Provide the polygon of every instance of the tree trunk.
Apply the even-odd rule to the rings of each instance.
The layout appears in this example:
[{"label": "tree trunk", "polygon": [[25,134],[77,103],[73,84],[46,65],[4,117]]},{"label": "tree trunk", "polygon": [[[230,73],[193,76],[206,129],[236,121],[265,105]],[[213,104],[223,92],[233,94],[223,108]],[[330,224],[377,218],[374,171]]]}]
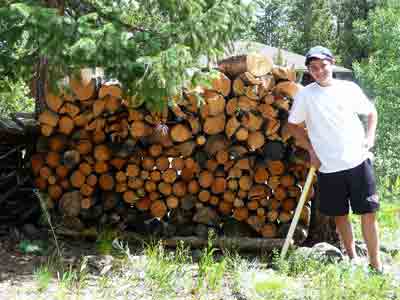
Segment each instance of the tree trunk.
[{"label": "tree trunk", "polygon": [[331,244],[338,245],[339,243],[339,238],[336,229],[334,218],[323,215],[319,210],[320,202],[318,188],[316,188],[315,196],[312,201],[311,212],[311,217],[309,233],[307,240],[305,242],[306,245],[312,245],[316,243],[322,242],[326,242]]}]

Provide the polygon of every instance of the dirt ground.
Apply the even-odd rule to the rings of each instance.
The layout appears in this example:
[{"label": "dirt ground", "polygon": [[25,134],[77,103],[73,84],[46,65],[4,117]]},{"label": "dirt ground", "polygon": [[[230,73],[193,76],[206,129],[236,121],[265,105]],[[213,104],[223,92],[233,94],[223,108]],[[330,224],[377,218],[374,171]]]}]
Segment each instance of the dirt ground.
[{"label": "dirt ground", "polygon": [[[0,235],[0,300],[12,300],[16,299],[21,300],[27,299],[38,300],[31,291],[37,290],[37,282],[34,278],[35,269],[46,264],[49,258],[49,254],[54,253],[54,250],[49,252],[45,255],[30,254],[21,250],[21,241],[29,237],[25,234],[19,234],[18,231],[14,231],[7,235]],[[97,253],[94,242],[87,242],[61,239],[59,242],[63,250],[62,254],[65,264],[78,266],[80,259],[84,256],[91,256],[95,262],[105,258]],[[386,270],[393,274],[400,282],[400,264],[386,264]],[[47,241],[51,248],[54,248],[52,237],[45,233],[41,233],[40,239]],[[232,295],[229,290],[229,297],[225,297],[220,299],[242,299]],[[20,298],[17,293],[22,290],[25,298]],[[92,299],[84,297],[80,299]],[[48,300],[52,299],[52,297],[45,299]],[[140,300],[147,299],[146,297]]]},{"label": "dirt ground", "polygon": [[[18,287],[30,286],[34,284],[33,279],[35,271],[39,266],[43,266],[48,260],[52,250],[51,250],[45,255],[38,255],[34,253],[24,253],[20,248],[21,241],[28,239],[28,236],[23,234],[17,230],[10,230],[10,235],[0,235],[0,300],[8,300],[10,290],[20,288]],[[66,264],[73,263],[79,259],[83,255],[94,255],[95,253],[94,243],[85,243],[81,241],[75,241],[71,240],[67,241],[59,240],[63,248],[63,256],[65,259]],[[35,237],[52,242],[51,238],[45,232],[41,232]],[[49,247],[54,248],[51,244]]]}]

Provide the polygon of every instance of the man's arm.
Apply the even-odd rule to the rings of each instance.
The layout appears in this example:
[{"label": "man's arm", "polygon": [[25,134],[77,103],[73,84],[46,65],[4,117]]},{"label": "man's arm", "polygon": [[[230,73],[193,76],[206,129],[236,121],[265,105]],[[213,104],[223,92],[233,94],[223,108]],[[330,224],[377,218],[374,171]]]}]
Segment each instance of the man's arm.
[{"label": "man's arm", "polygon": [[289,133],[294,137],[296,141],[296,145],[308,151],[310,158],[310,164],[318,169],[319,169],[321,163],[314,150],[310,141],[308,137],[308,135],[304,127],[303,126],[290,123],[287,124],[287,125]]},{"label": "man's arm", "polygon": [[366,145],[368,149],[372,148],[374,146],[375,140],[376,129],[378,120],[377,113],[377,112],[374,106],[373,112],[372,110],[367,116],[368,118],[366,132]]}]

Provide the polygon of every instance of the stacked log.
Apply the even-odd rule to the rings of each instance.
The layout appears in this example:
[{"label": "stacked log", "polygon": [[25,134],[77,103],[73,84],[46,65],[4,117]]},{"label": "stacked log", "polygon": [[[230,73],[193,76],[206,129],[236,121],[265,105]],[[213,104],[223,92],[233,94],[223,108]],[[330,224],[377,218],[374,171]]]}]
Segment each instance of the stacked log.
[{"label": "stacked log", "polygon": [[30,171],[29,160],[37,133],[35,130],[37,124],[34,119],[33,115],[25,114],[20,114],[7,118],[0,118],[0,189],[1,193],[0,198],[0,236],[9,233],[11,228],[29,223],[36,223],[40,215],[40,203],[35,190],[32,177]]},{"label": "stacked log", "polygon": [[[173,225],[178,229],[186,230],[195,222],[207,225],[220,226],[224,219],[231,217],[248,224],[260,235],[271,238],[279,235],[279,227],[290,222],[307,173],[307,158],[286,130],[287,119],[293,96],[301,86],[294,82],[295,74],[293,70],[282,67],[275,67],[269,59],[259,54],[228,58],[220,62],[217,75],[210,86],[187,90],[183,94],[170,99],[164,109],[158,112],[151,111],[146,108],[146,101],[125,97],[122,89],[117,83],[71,80],[68,88],[61,89],[57,94],[48,91],[46,99],[47,108],[39,117],[42,135],[38,144],[38,151],[32,158],[31,164],[37,188],[48,194],[48,205],[63,216],[66,224],[75,229],[81,229],[100,222],[130,223],[132,212],[143,212]],[[305,207],[302,214],[302,222],[307,225],[310,217],[309,207]]]}]

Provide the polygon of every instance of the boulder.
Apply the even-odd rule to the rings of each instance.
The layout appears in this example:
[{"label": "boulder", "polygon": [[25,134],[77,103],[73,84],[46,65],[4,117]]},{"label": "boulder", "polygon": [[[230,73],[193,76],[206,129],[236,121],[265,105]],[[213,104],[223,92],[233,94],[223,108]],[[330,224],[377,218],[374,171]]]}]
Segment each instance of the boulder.
[{"label": "boulder", "polygon": [[310,248],[308,247],[302,247],[298,248],[295,252],[296,255],[298,255],[302,256],[306,258],[310,258],[318,260],[322,262],[329,262],[327,263],[341,261],[344,259],[344,256],[340,250],[336,247],[327,243],[323,242],[324,243],[319,243]]}]

